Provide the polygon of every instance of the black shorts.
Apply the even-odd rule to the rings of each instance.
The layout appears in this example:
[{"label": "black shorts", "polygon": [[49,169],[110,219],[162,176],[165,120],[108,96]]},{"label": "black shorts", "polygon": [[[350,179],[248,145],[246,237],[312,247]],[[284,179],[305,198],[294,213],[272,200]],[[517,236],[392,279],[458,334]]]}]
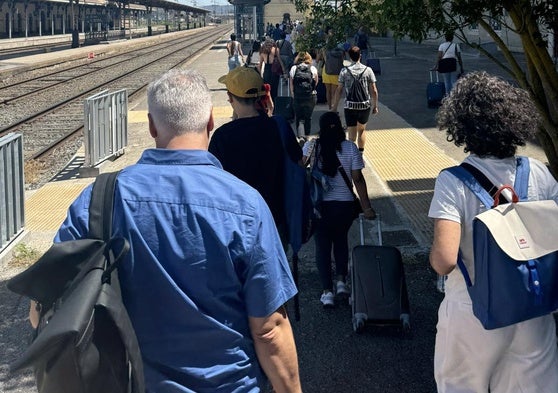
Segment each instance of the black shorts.
[{"label": "black shorts", "polygon": [[361,110],[349,109],[345,108],[344,111],[346,126],[349,127],[357,126],[357,122],[361,124],[365,124],[368,122],[371,110],[370,106],[368,109]]}]

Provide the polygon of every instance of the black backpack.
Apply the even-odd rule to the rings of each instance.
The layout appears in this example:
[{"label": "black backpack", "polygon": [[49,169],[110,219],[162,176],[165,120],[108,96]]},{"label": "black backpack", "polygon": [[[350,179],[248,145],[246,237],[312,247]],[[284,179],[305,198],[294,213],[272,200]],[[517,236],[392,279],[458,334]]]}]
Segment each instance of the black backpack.
[{"label": "black backpack", "polygon": [[368,109],[370,106],[370,102],[367,91],[367,87],[361,81],[362,76],[366,71],[366,67],[356,78],[348,67],[346,69],[348,74],[353,78],[353,82],[351,86],[348,90],[346,97],[346,107],[349,109],[355,109],[359,110]]},{"label": "black backpack", "polygon": [[11,365],[12,370],[34,367],[38,393],[144,393],[144,381],[142,361],[136,336],[121,297],[117,267],[129,250],[127,239],[111,237],[113,197],[117,173],[100,174],[94,184],[89,209],[89,238],[56,243],[32,266],[9,281],[8,288],[39,303],[40,320],[34,339],[21,358]]},{"label": "black backpack", "polygon": [[293,85],[294,93],[295,97],[307,97],[311,96],[313,91],[315,87],[315,82],[309,65],[304,63],[297,65],[293,79]]},{"label": "black backpack", "polygon": [[335,48],[328,50],[326,53],[325,70],[327,75],[339,75],[339,74],[343,67],[344,53],[343,49],[335,47]]}]

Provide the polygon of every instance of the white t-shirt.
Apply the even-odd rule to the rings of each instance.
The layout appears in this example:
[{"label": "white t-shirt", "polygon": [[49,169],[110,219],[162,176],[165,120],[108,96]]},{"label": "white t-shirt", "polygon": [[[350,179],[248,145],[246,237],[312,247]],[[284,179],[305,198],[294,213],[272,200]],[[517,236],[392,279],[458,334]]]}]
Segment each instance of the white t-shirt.
[{"label": "white t-shirt", "polygon": [[[352,183],[351,171],[364,168],[364,162],[361,154],[358,150],[356,144],[348,140],[344,140],[341,144],[341,152],[337,152],[338,158],[346,173],[348,178]],[[353,201],[352,187],[350,191],[339,170],[337,171],[334,177],[330,179],[329,183],[332,188],[328,191],[323,194],[323,201]],[[303,149],[303,156],[308,156],[310,147],[315,143],[316,139],[312,139],[304,144]],[[320,167],[320,163],[318,163],[318,167]]]},{"label": "white t-shirt", "polygon": [[[476,196],[470,191],[464,183],[447,171],[442,171],[437,178],[433,196],[428,215],[430,217],[450,220],[461,224],[461,234],[460,245],[463,261],[472,280],[474,276],[473,257],[472,223],[474,217],[486,209]],[[463,161],[477,167],[494,185],[515,184],[516,161],[515,157],[503,159],[493,158],[481,158],[475,155],[470,155]],[[537,160],[529,158],[530,164],[528,195],[528,200],[545,200],[552,199],[558,201],[558,184],[544,164]],[[450,296],[454,299],[459,299],[467,303],[471,303],[461,271],[457,266],[448,276],[445,289],[446,296]]]},{"label": "white t-shirt", "polygon": [[451,42],[445,42],[441,43],[438,49],[438,51],[443,53],[442,59],[443,58],[457,58],[457,53],[461,53],[460,52],[459,44]]}]

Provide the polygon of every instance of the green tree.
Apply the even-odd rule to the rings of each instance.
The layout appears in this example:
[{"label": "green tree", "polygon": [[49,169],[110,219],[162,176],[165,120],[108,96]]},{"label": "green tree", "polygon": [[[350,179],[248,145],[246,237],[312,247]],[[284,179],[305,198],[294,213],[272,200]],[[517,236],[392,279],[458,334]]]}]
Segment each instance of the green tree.
[{"label": "green tree", "polygon": [[[339,10],[343,10],[343,21],[350,21],[352,25],[356,22],[391,30],[396,38],[407,36],[419,43],[432,33],[442,36],[447,31],[454,31],[457,38],[465,44],[475,49],[495,62],[523,88],[528,91],[535,103],[541,116],[542,122],[537,136],[544,150],[554,175],[558,177],[558,71],[548,50],[549,31],[558,33],[558,7],[555,0],[358,0],[340,0],[336,2],[338,8],[331,7],[332,0],[294,0],[299,9],[309,11],[318,8],[323,12],[330,11],[321,18],[338,18]],[[473,26],[483,28],[491,37],[501,52],[505,60],[501,61],[476,42],[469,41],[465,31]],[[503,26],[517,33],[520,38],[524,53],[520,55],[525,57],[526,69],[522,68],[517,57],[500,37],[494,26]]]}]

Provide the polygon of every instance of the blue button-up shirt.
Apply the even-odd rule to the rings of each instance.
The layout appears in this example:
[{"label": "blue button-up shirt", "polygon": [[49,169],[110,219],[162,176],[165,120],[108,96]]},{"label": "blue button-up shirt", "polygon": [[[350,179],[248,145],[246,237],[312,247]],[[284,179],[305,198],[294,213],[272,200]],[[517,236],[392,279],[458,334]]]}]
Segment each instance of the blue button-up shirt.
[{"label": "blue button-up shirt", "polygon": [[[138,163],[123,170],[118,176],[113,217],[113,234],[127,238],[131,245],[131,250],[119,271],[124,300],[134,326],[144,358],[147,390],[153,392],[257,392],[265,379],[257,360],[248,324],[248,317],[267,317],[297,293],[286,258],[269,209],[257,191],[223,170],[216,158],[206,151],[151,149],[145,151]],[[92,187],[88,187],[70,207],[67,218],[57,234],[55,242],[86,237],[88,230],[88,207]]]}]

